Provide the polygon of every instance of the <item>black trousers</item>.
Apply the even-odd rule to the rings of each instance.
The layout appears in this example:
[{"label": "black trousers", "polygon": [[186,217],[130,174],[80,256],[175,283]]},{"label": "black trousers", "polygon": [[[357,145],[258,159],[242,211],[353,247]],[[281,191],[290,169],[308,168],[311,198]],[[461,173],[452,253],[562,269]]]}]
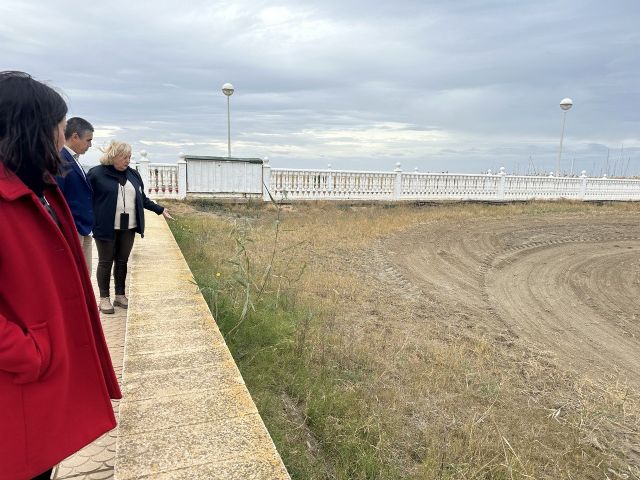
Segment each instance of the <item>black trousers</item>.
[{"label": "black trousers", "polygon": [[135,230],[131,229],[129,230],[115,230],[115,237],[113,241],[107,241],[95,239],[98,254],[97,279],[100,295],[100,297],[110,297],[110,282],[112,265],[115,264],[114,271],[115,295],[125,295],[125,286],[127,271],[127,262],[134,243],[135,235]]}]

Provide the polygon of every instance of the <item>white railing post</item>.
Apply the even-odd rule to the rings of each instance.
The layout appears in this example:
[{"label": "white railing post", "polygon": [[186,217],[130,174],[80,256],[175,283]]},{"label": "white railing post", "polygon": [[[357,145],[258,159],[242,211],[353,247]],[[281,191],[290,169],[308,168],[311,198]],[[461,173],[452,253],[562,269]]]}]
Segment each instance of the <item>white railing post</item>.
[{"label": "white railing post", "polygon": [[183,153],[178,162],[178,174],[177,195],[179,199],[185,199],[187,194],[187,162]]},{"label": "white railing post", "polygon": [[332,165],[328,163],[327,172],[327,191],[330,195],[333,190],[333,178]]},{"label": "white railing post", "polygon": [[586,172],[587,171],[583,170],[580,177],[581,179],[581,184],[580,191],[579,195],[581,200],[584,200],[586,196],[587,178]]},{"label": "white railing post", "polygon": [[271,187],[271,168],[269,164],[269,160],[268,157],[264,157],[263,161],[262,170],[262,180],[263,184],[262,186],[263,196],[263,200],[267,202],[271,200],[269,193],[273,196],[275,196],[275,192],[268,192]]},{"label": "white railing post", "polygon": [[139,153],[141,157],[138,163],[138,172],[139,172],[146,190],[145,193],[147,196],[151,187],[150,183],[149,166],[149,160],[147,157],[147,152],[143,150]]},{"label": "white railing post", "polygon": [[394,171],[396,175],[395,178],[395,182],[393,199],[398,201],[401,197],[402,191],[402,174],[401,163],[397,161]]},{"label": "white railing post", "polygon": [[498,196],[499,200],[504,200],[505,198],[505,192],[506,176],[505,167],[500,167],[499,172],[500,179],[499,183]]}]

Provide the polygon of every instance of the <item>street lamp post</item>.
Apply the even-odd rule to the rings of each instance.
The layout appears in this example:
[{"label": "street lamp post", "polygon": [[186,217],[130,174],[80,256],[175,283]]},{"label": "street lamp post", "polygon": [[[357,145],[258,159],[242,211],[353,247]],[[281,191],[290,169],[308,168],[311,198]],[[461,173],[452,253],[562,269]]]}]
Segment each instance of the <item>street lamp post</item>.
[{"label": "street lamp post", "polygon": [[566,115],[567,111],[573,106],[573,101],[569,98],[563,98],[560,103],[560,107],[563,112],[563,117],[559,149],[556,170],[556,176],[559,177],[560,175],[560,166],[563,144],[563,140],[565,127]]},{"label": "street lamp post", "polygon": [[228,157],[231,158],[231,153],[230,130],[230,102],[229,98],[234,92],[234,86],[230,83],[225,83],[222,87],[222,91],[227,98],[227,109],[228,131]]}]

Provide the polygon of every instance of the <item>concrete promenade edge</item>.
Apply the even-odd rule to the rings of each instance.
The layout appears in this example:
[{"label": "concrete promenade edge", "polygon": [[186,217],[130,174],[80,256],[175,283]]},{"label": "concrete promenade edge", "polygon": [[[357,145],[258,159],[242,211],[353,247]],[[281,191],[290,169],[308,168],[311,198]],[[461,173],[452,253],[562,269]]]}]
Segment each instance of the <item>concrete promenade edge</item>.
[{"label": "concrete promenade edge", "polygon": [[266,479],[290,479],[204,299],[193,281],[193,277],[163,217],[147,213],[145,239],[137,238],[129,265],[129,307],[126,328],[122,384],[124,397],[120,402],[114,478],[119,480],[147,478],[152,479]]}]

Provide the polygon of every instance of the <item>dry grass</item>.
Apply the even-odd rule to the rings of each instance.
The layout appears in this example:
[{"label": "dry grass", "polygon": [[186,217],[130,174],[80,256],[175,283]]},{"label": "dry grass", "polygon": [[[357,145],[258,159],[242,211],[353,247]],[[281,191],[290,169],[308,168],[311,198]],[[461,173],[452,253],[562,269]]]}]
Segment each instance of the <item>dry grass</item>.
[{"label": "dry grass", "polygon": [[[260,381],[247,382],[266,420],[288,467],[302,478],[559,479],[640,478],[640,401],[637,391],[619,382],[614,374],[596,383],[556,367],[544,351],[499,343],[447,319],[447,312],[423,299],[403,296],[384,275],[372,268],[371,254],[377,240],[415,226],[435,222],[462,222],[466,219],[548,215],[593,216],[640,212],[637,204],[590,204],[548,203],[499,205],[463,204],[416,206],[386,205],[378,206],[321,204],[285,206],[278,211],[270,206],[221,206],[203,202],[170,206],[181,218],[175,230],[192,269],[198,269],[199,283],[214,286],[212,311],[231,297],[241,308],[244,296],[223,282],[241,271],[279,305],[279,301],[295,317],[289,335],[307,375],[335,373],[327,395],[345,400],[326,404],[341,412],[318,412],[321,425],[314,423],[313,411],[328,408],[314,404],[314,396],[325,395],[304,381],[281,389],[277,399],[262,393]],[[374,443],[363,455],[376,457],[362,462],[361,470],[336,469],[336,456],[358,456],[351,446],[342,451],[331,448],[322,432],[341,432],[332,422],[343,422],[351,413],[358,423],[353,427]],[[237,332],[235,324],[226,329],[227,340]],[[277,229],[279,239],[274,251],[273,237]]]}]

